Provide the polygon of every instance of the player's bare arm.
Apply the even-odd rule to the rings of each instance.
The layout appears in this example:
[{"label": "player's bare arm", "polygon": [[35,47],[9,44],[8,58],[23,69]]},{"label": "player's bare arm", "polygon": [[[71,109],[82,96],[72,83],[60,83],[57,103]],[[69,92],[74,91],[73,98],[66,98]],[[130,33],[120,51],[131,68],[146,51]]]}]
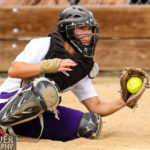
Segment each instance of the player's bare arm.
[{"label": "player's bare arm", "polygon": [[[30,64],[22,62],[16,62],[12,63],[8,70],[8,74],[10,77],[17,78],[31,78],[37,76],[39,76],[43,74],[43,72],[41,72],[39,68],[39,64]],[[77,64],[73,61],[70,59],[61,59],[60,63],[57,69],[57,72],[66,71],[70,71],[73,70],[69,67],[75,67]],[[51,66],[49,67],[54,67],[55,69],[55,66]],[[49,70],[51,70],[51,68],[46,69]]]},{"label": "player's bare arm", "polygon": [[22,62],[15,62],[13,63],[12,63],[8,70],[8,73],[9,77],[16,78],[29,78],[41,75],[43,74],[39,71],[38,66],[38,64],[29,64]]},{"label": "player's bare arm", "polygon": [[125,103],[121,98],[116,100],[115,100],[111,102],[104,102],[100,101],[98,96],[94,96],[96,97],[89,98],[85,100],[82,102],[90,112],[96,113],[103,117],[111,114],[117,111],[127,105]]}]

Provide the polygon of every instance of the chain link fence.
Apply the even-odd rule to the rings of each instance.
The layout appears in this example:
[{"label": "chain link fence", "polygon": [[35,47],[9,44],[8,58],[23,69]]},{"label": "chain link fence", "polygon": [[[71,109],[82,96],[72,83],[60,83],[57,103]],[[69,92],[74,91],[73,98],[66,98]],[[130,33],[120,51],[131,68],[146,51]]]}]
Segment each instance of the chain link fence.
[{"label": "chain link fence", "polygon": [[64,5],[68,6],[71,5],[127,5],[132,4],[130,5],[135,4],[150,4],[150,0],[0,0],[0,7],[7,6],[23,6],[42,5],[53,6],[60,5]]}]

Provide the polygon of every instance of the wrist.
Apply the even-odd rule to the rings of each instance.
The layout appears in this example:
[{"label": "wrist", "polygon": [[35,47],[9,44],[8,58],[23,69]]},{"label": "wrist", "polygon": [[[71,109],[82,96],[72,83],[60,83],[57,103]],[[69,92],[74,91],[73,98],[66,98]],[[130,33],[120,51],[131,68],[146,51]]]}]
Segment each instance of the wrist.
[{"label": "wrist", "polygon": [[45,74],[46,73],[56,73],[60,65],[61,61],[62,60],[58,58],[54,58],[54,59],[43,60],[39,62],[39,70],[40,72]]}]

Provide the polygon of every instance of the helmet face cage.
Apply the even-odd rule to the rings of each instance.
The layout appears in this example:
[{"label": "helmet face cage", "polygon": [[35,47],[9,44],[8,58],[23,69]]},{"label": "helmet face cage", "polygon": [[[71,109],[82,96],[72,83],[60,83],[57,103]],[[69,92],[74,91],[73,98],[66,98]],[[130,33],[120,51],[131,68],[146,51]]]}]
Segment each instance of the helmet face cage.
[{"label": "helmet face cage", "polygon": [[[89,24],[90,25],[81,24],[77,24],[79,25],[70,25],[66,26],[66,32],[67,40],[74,48],[78,54],[83,56],[86,57],[93,57],[95,53],[95,48],[97,43],[99,39],[99,28],[98,24],[93,25]],[[90,34],[79,34],[74,32],[75,29],[78,28],[83,27],[87,27],[85,26],[90,26],[92,31]],[[86,38],[84,37],[90,37],[91,40],[90,41],[82,42],[82,38]]]},{"label": "helmet face cage", "polygon": [[[93,16],[91,12],[90,12],[84,8],[79,6],[74,6],[66,9],[61,13],[58,23],[58,31],[63,37],[66,41],[68,41],[75,50],[80,57],[87,57],[91,58],[93,57],[95,52],[95,48],[99,38],[99,26]],[[92,31],[90,34],[79,34],[75,33],[75,29],[77,28],[84,27],[88,27],[86,26],[90,26]],[[87,42],[82,42],[82,38],[86,38],[84,37],[90,37],[91,40]]]}]

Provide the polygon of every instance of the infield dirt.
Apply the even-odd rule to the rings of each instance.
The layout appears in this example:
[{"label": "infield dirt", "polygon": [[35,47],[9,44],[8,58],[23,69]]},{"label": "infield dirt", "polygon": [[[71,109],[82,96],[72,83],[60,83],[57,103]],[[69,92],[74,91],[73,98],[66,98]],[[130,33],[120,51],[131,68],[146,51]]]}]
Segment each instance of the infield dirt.
[{"label": "infield dirt", "polygon": [[[99,138],[95,140],[91,140],[83,138],[78,139],[66,142],[55,141],[42,139],[37,142],[36,143],[36,139],[29,138],[23,137],[19,137],[19,141],[17,143],[17,150],[150,150],[150,88],[144,94],[138,103],[138,107],[135,110],[125,107],[119,111],[109,116],[103,118],[103,126],[101,134]],[[111,101],[120,97],[120,93],[118,92],[120,89],[119,80],[119,76],[99,76],[92,81],[96,89],[99,96],[102,101]],[[71,92],[65,92],[62,97],[62,101],[61,105],[72,108],[80,110],[87,112],[87,110],[77,99]]]}]

